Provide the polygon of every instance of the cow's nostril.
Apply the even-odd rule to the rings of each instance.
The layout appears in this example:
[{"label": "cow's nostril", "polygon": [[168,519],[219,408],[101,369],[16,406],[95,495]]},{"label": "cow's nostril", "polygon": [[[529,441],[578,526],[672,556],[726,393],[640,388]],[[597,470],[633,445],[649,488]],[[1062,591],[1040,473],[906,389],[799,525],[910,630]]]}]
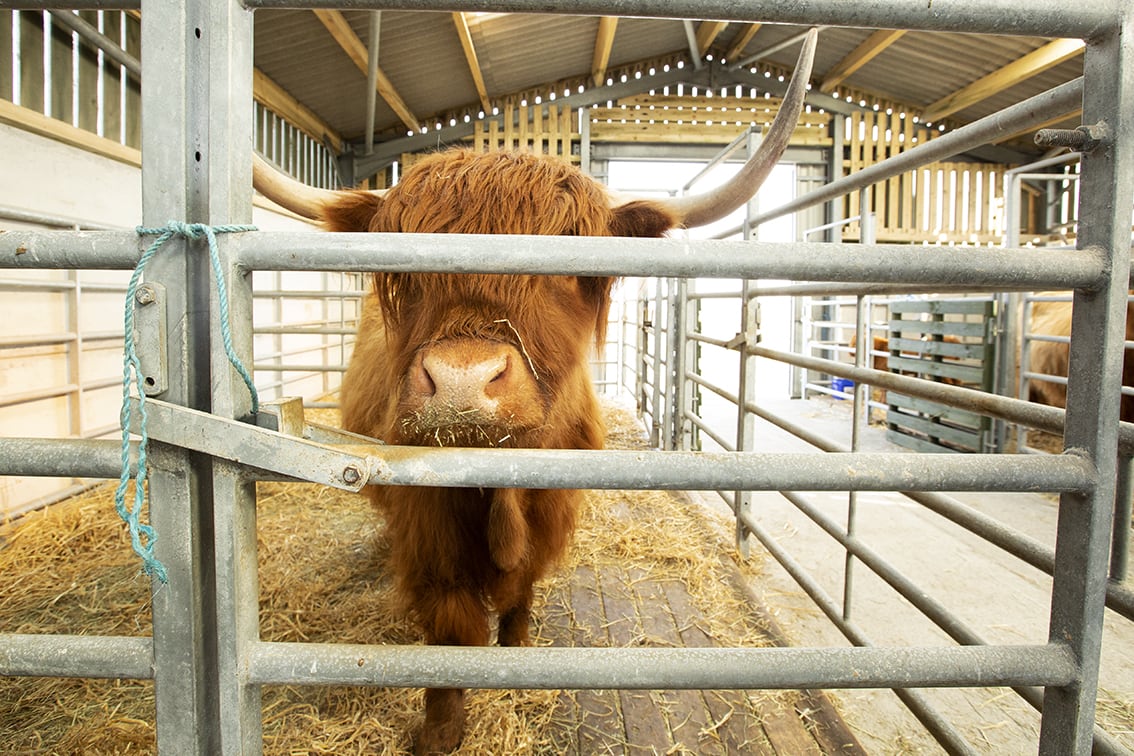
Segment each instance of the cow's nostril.
[{"label": "cow's nostril", "polygon": [[410,375],[411,385],[414,392],[419,395],[427,397],[433,397],[436,393],[437,387],[433,376],[430,371],[425,359],[419,356],[414,362],[411,368]]},{"label": "cow's nostril", "polygon": [[490,384],[503,382],[506,379],[510,364],[507,358],[505,358],[504,362],[498,369],[496,373],[492,376],[488,382]]}]

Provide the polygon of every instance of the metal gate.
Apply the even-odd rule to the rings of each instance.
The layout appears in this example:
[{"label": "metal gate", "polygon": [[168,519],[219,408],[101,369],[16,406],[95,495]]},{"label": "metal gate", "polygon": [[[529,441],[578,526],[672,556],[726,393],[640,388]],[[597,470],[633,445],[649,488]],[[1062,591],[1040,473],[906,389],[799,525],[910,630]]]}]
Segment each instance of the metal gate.
[{"label": "metal gate", "polygon": [[[1105,124],[1104,144],[1083,160],[1080,249],[1057,257],[1018,249],[991,250],[975,265],[971,254],[943,248],[922,259],[903,246],[620,239],[616,260],[604,239],[557,238],[533,261],[506,238],[417,239],[375,235],[349,240],[313,233],[221,233],[213,246],[228,292],[216,293],[206,240],[175,235],[146,266],[146,282],[165,309],[139,321],[138,344],[149,346],[144,376],[155,380],[148,422],[152,525],[161,536],[154,553],[167,569],[168,583],[155,590],[153,637],[0,636],[0,674],[155,678],[158,745],[163,754],[259,752],[261,685],[269,683],[463,687],[736,688],[1014,686],[1042,704],[1041,752],[1087,754],[1091,746],[1103,603],[1130,607],[1105,578],[1118,426],[1101,420],[1117,416],[1117,370],[1122,344],[1110,326],[1125,308],[1134,159],[1134,28],[1127,3],[1101,1],[1068,8],[1064,3],[967,0],[931,9],[892,0],[852,4],[827,0],[803,10],[789,3],[738,9],[736,3],[628,0],[617,7],[626,14],[794,23],[1086,37],[1086,77],[902,154],[907,164],[964,149],[1083,104],[1084,122]],[[416,454],[413,469],[375,447],[365,457],[338,445],[335,436],[310,439],[271,429],[265,412],[255,413],[247,389],[220,346],[225,340],[244,364],[251,363],[251,270],[397,270],[416,265],[457,266],[469,272],[811,280],[862,283],[885,280],[921,287],[964,285],[974,290],[1074,289],[1076,323],[1066,420],[1067,454],[1050,456],[832,454],[513,452],[515,463],[502,467],[496,454],[448,449]],[[258,635],[254,478],[284,475],[351,489],[370,484],[418,485],[423,467],[433,485],[506,487],[685,488],[707,490],[904,490],[931,500],[940,492],[962,490],[1045,490],[1062,494],[1049,640],[1039,644],[988,646],[956,629],[957,646],[870,648],[776,649],[467,649],[264,643]],[[219,228],[250,219],[251,19],[255,7],[321,5],[293,0],[190,0],[181,4],[143,0],[142,35],[147,74],[143,86],[143,226],[160,227],[172,218]],[[134,268],[152,239],[126,232],[13,232],[0,236],[0,266],[16,268]],[[107,442],[0,439],[0,473],[116,477],[120,449]],[[981,406],[1012,418],[1033,417],[1035,408],[1007,399]],[[740,340],[747,356],[774,357],[799,365],[812,360]],[[501,0],[498,10],[547,12],[547,4]],[[937,386],[958,404],[984,402],[960,387]],[[831,373],[883,382],[865,369],[828,366]],[[415,9],[462,10],[474,3],[416,2]],[[889,376],[894,387],[930,394],[917,379]],[[848,183],[881,180],[892,166],[877,166]],[[560,11],[609,11],[603,4],[566,7]],[[739,509],[742,527],[760,536],[758,527]],[[870,556],[847,534],[843,540],[865,560]],[[848,187],[837,182],[824,190],[832,198]]]}]

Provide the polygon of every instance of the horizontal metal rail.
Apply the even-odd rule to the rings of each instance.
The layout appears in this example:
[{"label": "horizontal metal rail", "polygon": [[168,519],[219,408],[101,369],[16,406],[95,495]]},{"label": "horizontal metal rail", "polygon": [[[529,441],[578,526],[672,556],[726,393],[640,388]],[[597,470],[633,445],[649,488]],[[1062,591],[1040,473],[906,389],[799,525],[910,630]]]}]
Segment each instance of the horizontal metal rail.
[{"label": "horizontal metal rail", "polygon": [[994,686],[1017,685],[1069,685],[1077,679],[1078,669],[1069,651],[1058,645],[974,647],[782,648],[526,648],[427,646],[381,646],[350,644],[259,643],[251,645],[248,662],[248,682],[263,684],[340,685],[533,689],[759,689]]},{"label": "horizontal metal rail", "polygon": [[[356,490],[363,484],[450,487],[700,490],[1013,491],[1046,492],[1089,492],[1097,484],[1093,466],[1084,458],[1069,454],[1046,458],[1028,455],[972,455],[961,458],[947,454],[897,455],[878,453],[815,454],[811,453],[720,453],[566,450],[429,448],[390,446],[341,446],[315,443],[248,426],[249,432],[214,436],[215,428],[197,426],[181,417],[160,417],[151,404],[151,438],[156,440],[178,429],[178,445],[268,471],[260,479],[276,479],[287,470],[303,479]],[[117,477],[121,462],[119,442],[58,439],[0,438],[0,474],[50,476]],[[357,465],[353,474],[344,486],[343,473],[349,465]]]},{"label": "horizontal metal rail", "polygon": [[[0,437],[0,475],[16,475],[45,477],[118,478],[122,468],[122,445],[120,440],[61,439],[41,438]],[[132,441],[130,455],[132,476],[137,458],[137,443]]]},{"label": "horizontal metal rail", "polygon": [[[518,13],[561,13],[592,16],[611,15],[613,11],[625,16],[761,22],[812,26],[820,17],[824,25],[869,28],[902,28],[914,30],[1066,37],[1087,37],[1114,26],[1120,14],[1121,0],[1099,0],[1091,3],[1068,6],[1056,0],[1041,0],[1025,5],[1009,0],[973,0],[929,5],[898,0],[863,0],[849,4],[843,0],[810,0],[806,2],[742,4],[725,0],[622,0],[614,6],[607,0],[580,0],[562,5],[539,0],[495,0],[490,4],[492,11]],[[481,0],[352,0],[349,7],[392,10],[483,11],[488,6]],[[330,8],[343,6],[342,0],[243,0],[247,8]]]},{"label": "horizontal metal rail", "polygon": [[[908,245],[848,245],[669,239],[619,239],[618,252],[612,256],[608,240],[592,237],[557,237],[554,244],[541,236],[284,232],[251,232],[222,236],[220,244],[232,244],[239,264],[250,270],[365,271],[719,278],[807,280],[821,270],[829,281],[833,270],[841,282],[870,282],[882,278],[932,286],[963,283],[1009,290],[1058,288],[1095,289],[1106,279],[1104,256],[1100,250],[1046,251],[1034,249],[981,249],[979,256],[961,248],[932,248],[932,254],[915,255]],[[141,240],[134,234],[119,232],[12,231],[0,236],[0,268],[133,268],[141,253]],[[281,256],[280,248],[293,251]]]},{"label": "horizontal metal rail", "polygon": [[[867,368],[858,368],[845,363],[788,352],[750,344],[747,349],[754,355],[884,388],[932,400],[1058,434],[1062,434],[1065,410],[1058,408],[991,394],[973,389],[930,381]],[[1119,447],[1124,453],[1134,449],[1134,423],[1119,423]]]},{"label": "horizontal metal rail", "polygon": [[153,641],[151,637],[0,634],[0,675],[140,679],[154,678]]}]

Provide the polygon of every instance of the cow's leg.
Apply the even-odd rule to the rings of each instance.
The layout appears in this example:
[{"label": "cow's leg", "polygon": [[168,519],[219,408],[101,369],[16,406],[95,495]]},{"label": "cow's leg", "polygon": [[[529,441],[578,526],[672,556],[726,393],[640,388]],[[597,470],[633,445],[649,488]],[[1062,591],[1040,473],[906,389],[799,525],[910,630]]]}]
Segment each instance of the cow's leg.
[{"label": "cow's leg", "polygon": [[496,489],[493,494],[489,512],[487,535],[489,550],[493,563],[501,570],[507,572],[519,569],[528,556],[529,542],[529,530],[525,515],[524,492],[516,489]]},{"label": "cow's leg", "polygon": [[515,571],[507,576],[503,582],[502,589],[496,597],[499,611],[498,643],[502,646],[524,646],[529,644],[529,630],[533,592],[533,577],[524,571]]},{"label": "cow's leg", "polygon": [[[480,597],[471,591],[463,589],[453,589],[434,596],[419,605],[419,617],[425,631],[426,642],[431,645],[488,645],[488,617],[486,609]],[[459,746],[463,735],[465,720],[464,691],[460,689],[427,689],[425,693],[425,722],[414,739],[414,754],[448,754]]]}]

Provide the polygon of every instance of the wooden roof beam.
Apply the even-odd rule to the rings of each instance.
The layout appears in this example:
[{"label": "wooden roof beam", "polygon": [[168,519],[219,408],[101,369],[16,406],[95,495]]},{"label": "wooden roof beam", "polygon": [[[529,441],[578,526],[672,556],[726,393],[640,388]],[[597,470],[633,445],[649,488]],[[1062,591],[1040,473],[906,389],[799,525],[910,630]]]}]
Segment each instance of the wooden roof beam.
[{"label": "wooden roof beam", "polygon": [[492,108],[488,96],[482,70],[472,38],[466,15],[461,12],[454,12],[452,16],[461,45],[483,110],[487,114],[491,114]]},{"label": "wooden roof beam", "polygon": [[600,17],[593,54],[591,71],[593,83],[597,86],[604,85],[614,38],[619,18],[614,16]]},{"label": "wooden roof beam", "polygon": [[[324,25],[335,40],[365,76],[368,75],[368,52],[366,47],[355,33],[340,11],[316,9],[312,11]],[[378,73],[377,88],[378,93],[410,130],[417,131],[421,125],[388,78],[379,67]]]},{"label": "wooden roof beam", "polygon": [[762,24],[758,23],[750,23],[745,25],[737,34],[724,56],[724,60],[729,63],[739,58],[745,48],[754,37],[760,28]]},{"label": "wooden roof beam", "polygon": [[718,21],[712,22],[706,21],[702,21],[698,26],[696,34],[696,41],[698,49],[698,53],[703,57],[709,49],[712,44],[729,23],[726,21]]},{"label": "wooden roof beam", "polygon": [[848,55],[840,61],[827,73],[819,87],[819,91],[823,93],[831,93],[846,79],[879,54],[905,34],[904,30],[883,30],[876,31],[870,35]]},{"label": "wooden roof beam", "polygon": [[1049,43],[939,100],[927,106],[921,120],[931,123],[964,109],[1028,78],[1080,54],[1085,46],[1082,40],[1075,39],[1060,39]]}]

